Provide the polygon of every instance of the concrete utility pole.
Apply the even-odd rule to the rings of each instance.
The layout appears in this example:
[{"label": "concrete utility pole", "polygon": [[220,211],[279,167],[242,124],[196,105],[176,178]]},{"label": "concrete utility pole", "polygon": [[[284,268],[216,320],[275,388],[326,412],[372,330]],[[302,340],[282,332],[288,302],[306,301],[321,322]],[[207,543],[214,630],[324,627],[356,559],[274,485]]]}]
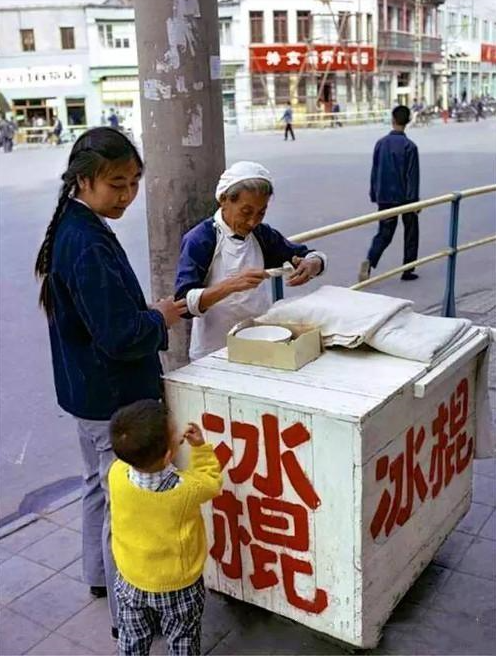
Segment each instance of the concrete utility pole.
[{"label": "concrete utility pole", "polygon": [[422,27],[423,29],[422,20],[422,0],[415,0],[414,13],[414,24],[415,28],[414,41],[414,58],[415,72],[414,76],[415,82],[414,91],[414,95],[419,103],[421,102],[422,92]]},{"label": "concrete utility pole", "polygon": [[[220,68],[217,0],[146,0],[135,0],[135,10],[144,152],[146,165],[146,194],[152,289],[153,299],[173,294],[176,267],[182,235],[200,220],[212,214],[215,206],[214,192],[218,178],[225,166],[224,138]],[[173,369],[186,363],[189,337],[189,322],[183,321],[171,330],[167,367]]]}]

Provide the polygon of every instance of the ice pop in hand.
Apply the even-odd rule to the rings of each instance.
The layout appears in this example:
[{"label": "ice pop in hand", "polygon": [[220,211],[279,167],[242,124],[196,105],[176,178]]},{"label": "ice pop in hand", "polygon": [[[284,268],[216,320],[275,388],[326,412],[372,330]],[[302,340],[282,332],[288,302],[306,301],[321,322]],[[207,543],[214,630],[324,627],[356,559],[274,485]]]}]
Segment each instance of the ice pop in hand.
[{"label": "ice pop in hand", "polygon": [[295,269],[293,265],[289,262],[285,262],[282,267],[273,268],[265,269],[265,273],[271,277],[282,277],[280,276],[286,277],[294,273]]}]

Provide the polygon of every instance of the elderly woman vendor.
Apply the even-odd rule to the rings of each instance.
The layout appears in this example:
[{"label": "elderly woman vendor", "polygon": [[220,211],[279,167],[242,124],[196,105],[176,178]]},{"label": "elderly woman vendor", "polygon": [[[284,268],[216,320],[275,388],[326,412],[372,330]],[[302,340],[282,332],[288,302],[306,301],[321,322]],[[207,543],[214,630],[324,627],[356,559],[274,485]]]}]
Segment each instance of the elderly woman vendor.
[{"label": "elderly woman vendor", "polygon": [[216,197],[220,206],[214,216],[201,222],[183,237],[176,280],[176,299],[186,298],[188,309],[193,321],[190,349],[190,359],[195,360],[225,346],[227,333],[237,322],[266,312],[271,303],[267,286],[262,284],[267,275],[263,269],[280,267],[288,260],[296,268],[286,283],[291,286],[301,285],[323,272],[326,265],[325,255],[289,241],[263,221],[273,189],[272,179],[268,170],[256,162],[236,162],[221,175],[216,191]]}]

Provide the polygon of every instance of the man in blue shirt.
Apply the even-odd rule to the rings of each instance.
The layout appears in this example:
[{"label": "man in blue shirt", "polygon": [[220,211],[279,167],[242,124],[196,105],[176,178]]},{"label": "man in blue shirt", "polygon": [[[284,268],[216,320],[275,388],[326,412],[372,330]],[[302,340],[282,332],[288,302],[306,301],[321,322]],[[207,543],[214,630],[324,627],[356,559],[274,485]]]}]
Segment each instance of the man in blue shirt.
[{"label": "man in blue shirt", "polygon": [[[419,162],[417,146],[405,135],[405,129],[410,120],[410,111],[408,107],[400,105],[392,111],[392,131],[377,142],[374,151],[371,175],[370,200],[378,204],[378,209],[383,210],[419,201]],[[359,281],[368,280],[371,268],[376,268],[382,254],[392,241],[397,226],[398,216],[379,221],[379,229],[373,240],[366,259],[362,263],[358,277]],[[418,255],[419,230],[417,213],[411,212],[402,215],[404,227],[404,252],[403,265],[416,260]],[[417,279],[418,275],[413,273],[413,268],[402,273],[401,279],[408,281]]]},{"label": "man in blue shirt", "polygon": [[293,121],[293,111],[289,100],[282,117],[281,118],[285,123],[284,141],[288,139],[288,135],[289,133],[294,141],[295,137],[292,125]]}]

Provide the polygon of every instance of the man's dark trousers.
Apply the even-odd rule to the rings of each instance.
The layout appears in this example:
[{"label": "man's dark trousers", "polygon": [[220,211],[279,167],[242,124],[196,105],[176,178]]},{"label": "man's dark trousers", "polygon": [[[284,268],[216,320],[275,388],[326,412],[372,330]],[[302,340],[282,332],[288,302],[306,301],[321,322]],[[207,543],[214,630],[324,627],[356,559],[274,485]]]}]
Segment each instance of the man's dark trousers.
[{"label": "man's dark trousers", "polygon": [[[398,216],[379,221],[379,229],[377,233],[374,237],[367,257],[372,267],[376,267],[384,251],[392,241],[398,222]],[[418,219],[417,213],[407,213],[402,215],[404,227],[404,252],[403,265],[418,259],[418,254],[419,234]],[[379,211],[389,209],[395,206],[390,204],[378,204]],[[411,271],[415,270],[412,267]]]},{"label": "man's dark trousers", "polygon": [[288,132],[291,136],[293,141],[294,139],[295,141],[295,136],[293,131],[292,124],[291,123],[287,123],[285,129],[284,137],[286,141],[288,137]]}]

